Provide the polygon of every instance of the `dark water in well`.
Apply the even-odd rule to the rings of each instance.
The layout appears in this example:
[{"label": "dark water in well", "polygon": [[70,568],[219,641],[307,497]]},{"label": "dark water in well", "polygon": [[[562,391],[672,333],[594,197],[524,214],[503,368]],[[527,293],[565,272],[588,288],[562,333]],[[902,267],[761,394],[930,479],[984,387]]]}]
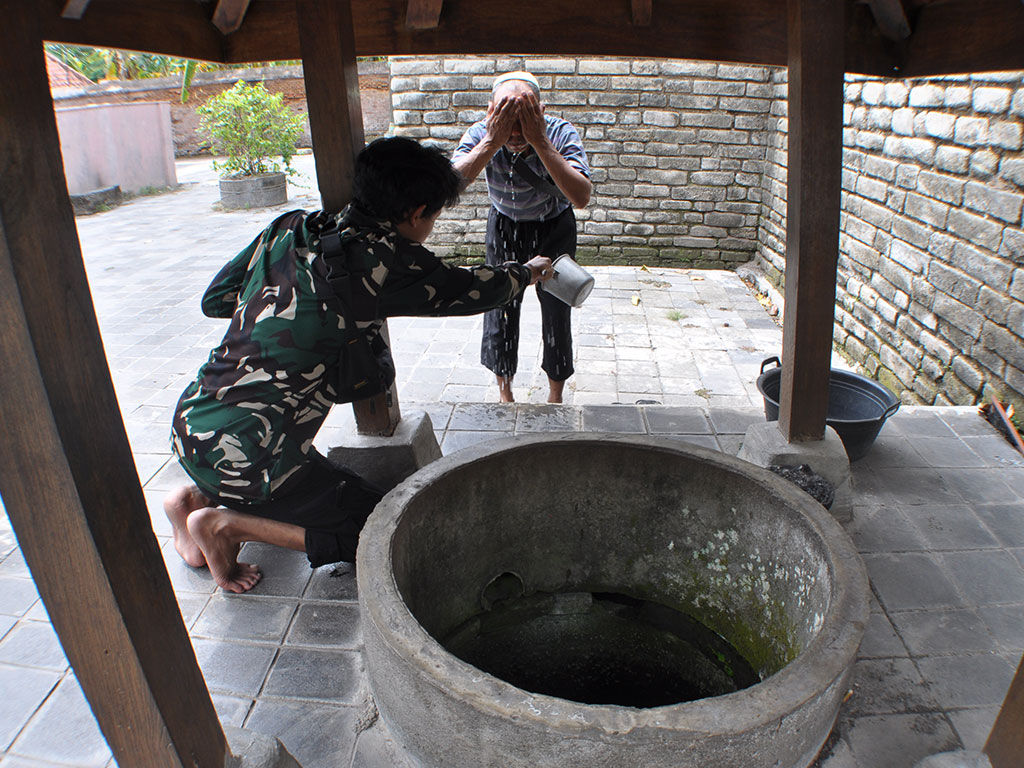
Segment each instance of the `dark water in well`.
[{"label": "dark water in well", "polygon": [[441,640],[447,650],[464,661],[524,690],[589,704],[608,704],[646,708],[680,703],[736,691],[759,682],[756,672],[724,638],[685,614],[659,604],[618,594],[581,592],[577,593],[541,593],[502,600],[467,620]]}]

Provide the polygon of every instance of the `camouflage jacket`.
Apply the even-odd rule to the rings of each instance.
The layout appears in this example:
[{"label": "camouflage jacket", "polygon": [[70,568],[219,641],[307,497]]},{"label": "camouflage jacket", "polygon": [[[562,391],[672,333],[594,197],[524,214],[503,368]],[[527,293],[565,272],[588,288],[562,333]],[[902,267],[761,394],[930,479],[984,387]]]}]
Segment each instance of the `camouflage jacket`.
[{"label": "camouflage jacket", "polygon": [[[334,403],[328,368],[337,361],[344,336],[344,319],[322,298],[331,296],[315,223],[325,216],[296,210],[277,219],[219,272],[201,299],[204,315],[231,319],[226,335],[179,399],[173,420],[171,444],[183,467],[201,489],[224,498],[251,502],[268,500],[290,490],[287,481],[307,463],[313,439]],[[348,268],[361,279],[352,279],[353,319],[371,340],[379,338],[384,318],[391,316],[472,315],[504,304],[520,294],[529,283],[529,270],[518,264],[461,268],[447,264],[423,247],[402,237],[390,222],[375,220],[352,205],[333,217],[343,231]]]}]

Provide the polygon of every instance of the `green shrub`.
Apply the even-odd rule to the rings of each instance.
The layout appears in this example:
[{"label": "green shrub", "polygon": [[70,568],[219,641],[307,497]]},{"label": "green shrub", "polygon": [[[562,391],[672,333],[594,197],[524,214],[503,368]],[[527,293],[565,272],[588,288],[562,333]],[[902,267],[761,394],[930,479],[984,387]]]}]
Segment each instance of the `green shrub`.
[{"label": "green shrub", "polygon": [[251,86],[239,80],[233,87],[210,99],[196,111],[200,114],[200,130],[209,137],[216,152],[228,158],[223,162],[214,162],[214,167],[225,176],[249,176],[284,170],[290,173],[295,173],[289,162],[296,152],[296,144],[303,130],[304,119],[291,111],[283,102],[283,94],[270,94],[260,82]]}]

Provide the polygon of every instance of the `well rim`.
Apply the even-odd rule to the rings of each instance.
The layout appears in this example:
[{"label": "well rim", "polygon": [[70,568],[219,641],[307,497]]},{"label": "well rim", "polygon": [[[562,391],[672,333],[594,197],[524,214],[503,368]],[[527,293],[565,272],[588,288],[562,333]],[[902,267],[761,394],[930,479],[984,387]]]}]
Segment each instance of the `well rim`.
[{"label": "well rim", "polygon": [[[547,434],[539,436],[518,436],[487,441],[442,458],[417,471],[385,496],[363,529],[357,556],[357,580],[361,611],[389,649],[435,689],[474,707],[484,715],[528,724],[542,719],[545,727],[568,732],[597,728],[610,735],[648,729],[722,734],[747,732],[767,725],[815,699],[847,673],[855,660],[869,615],[867,575],[862,560],[842,527],[810,496],[772,472],[727,454],[666,438],[636,435]],[[393,535],[401,523],[406,507],[438,478],[507,451],[528,450],[531,445],[549,444],[554,440],[575,443],[614,443],[670,452],[711,463],[765,485],[804,516],[824,546],[832,576],[830,608],[816,637],[785,667],[754,686],[723,695],[651,708],[582,703],[527,691],[479,669],[451,654],[419,622],[404,602],[391,567]]]}]

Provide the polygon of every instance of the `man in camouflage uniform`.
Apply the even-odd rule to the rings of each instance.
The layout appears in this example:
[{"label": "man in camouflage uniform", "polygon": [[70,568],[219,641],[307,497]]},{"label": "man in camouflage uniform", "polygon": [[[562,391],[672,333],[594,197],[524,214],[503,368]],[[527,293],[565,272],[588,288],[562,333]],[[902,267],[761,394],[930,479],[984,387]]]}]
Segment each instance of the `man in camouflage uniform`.
[{"label": "man in camouflage uniform", "polygon": [[374,141],[357,158],[353,203],[339,214],[292,212],[280,217],[220,271],[202,298],[202,309],[210,317],[231,318],[228,332],[180,398],[173,420],[171,444],[182,466],[194,483],[171,493],[165,501],[177,551],[190,566],[208,565],[217,583],[226,590],[244,593],[260,580],[258,567],[236,561],[243,541],[261,541],[306,552],[312,566],[353,559],[360,529],[382,492],[349,471],[334,467],[312,448],[313,439],[337,397],[338,368],[347,362],[345,318],[329,280],[330,268],[322,253],[321,236],[337,225],[351,287],[348,315],[377,351],[386,349],[380,331],[385,317],[403,315],[468,315],[497,307],[521,295],[528,285],[551,276],[550,260],[539,257],[527,263],[461,268],[448,265],[419,244],[428,236],[442,208],[457,201],[461,179],[444,156],[409,139],[392,138]]}]

